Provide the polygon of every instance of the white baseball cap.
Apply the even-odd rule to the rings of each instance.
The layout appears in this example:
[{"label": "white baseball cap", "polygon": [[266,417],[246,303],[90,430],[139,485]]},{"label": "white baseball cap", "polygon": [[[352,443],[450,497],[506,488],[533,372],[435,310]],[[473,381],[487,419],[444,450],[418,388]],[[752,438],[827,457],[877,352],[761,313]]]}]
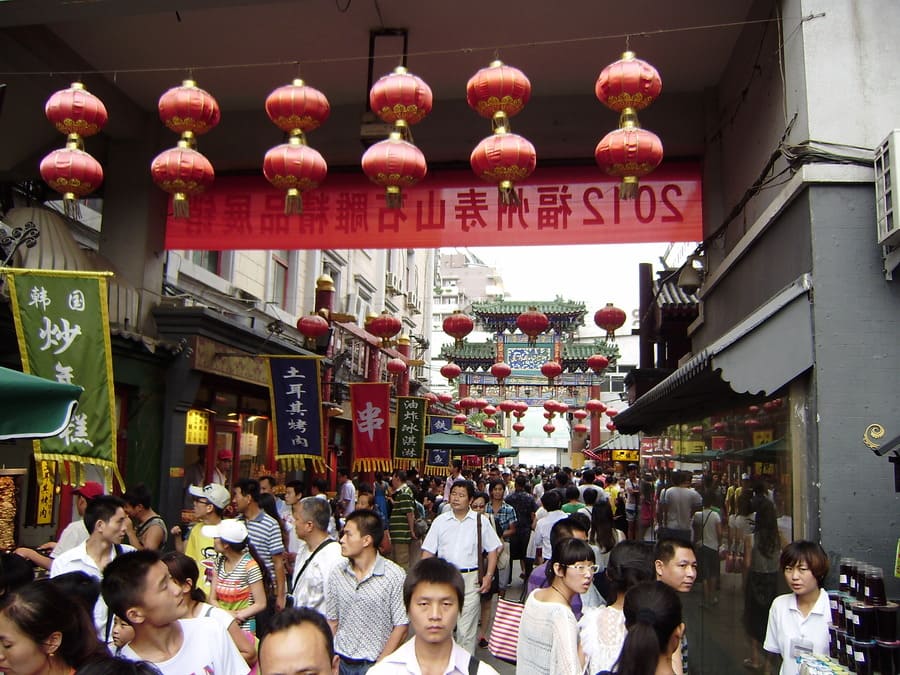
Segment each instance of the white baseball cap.
[{"label": "white baseball cap", "polygon": [[248,530],[243,522],[235,519],[224,519],[217,525],[209,525],[203,526],[201,531],[204,536],[212,538],[218,538],[229,543],[240,544],[244,542],[248,537]]},{"label": "white baseball cap", "polygon": [[193,485],[189,486],[188,491],[191,496],[202,499],[206,499],[216,507],[223,509],[230,503],[231,499],[230,491],[222,485],[217,483],[212,483],[202,487]]}]

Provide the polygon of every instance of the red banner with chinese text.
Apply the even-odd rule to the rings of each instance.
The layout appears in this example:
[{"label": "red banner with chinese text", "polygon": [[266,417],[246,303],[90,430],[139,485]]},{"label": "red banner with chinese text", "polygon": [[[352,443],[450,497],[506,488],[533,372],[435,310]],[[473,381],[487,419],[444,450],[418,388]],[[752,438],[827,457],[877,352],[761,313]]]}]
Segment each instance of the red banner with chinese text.
[{"label": "red banner with chinese text", "polygon": [[353,454],[352,471],[391,471],[390,416],[390,383],[350,383],[351,408],[353,419]]},{"label": "red banner with chinese text", "polygon": [[434,248],[454,246],[503,246],[698,241],[702,239],[702,193],[700,165],[693,162],[665,164],[641,181],[637,199],[621,200],[618,181],[601,173],[595,166],[542,168],[517,186],[521,204],[516,207],[501,206],[495,186],[481,182],[469,171],[433,171],[415,188],[404,190],[402,208],[386,209],[384,192],[360,173],[330,174],[321,188],[303,194],[303,214],[285,215],[283,211],[284,193],[271,187],[262,176],[220,177],[206,194],[191,198],[190,219],[167,218],[166,249],[206,250]]}]

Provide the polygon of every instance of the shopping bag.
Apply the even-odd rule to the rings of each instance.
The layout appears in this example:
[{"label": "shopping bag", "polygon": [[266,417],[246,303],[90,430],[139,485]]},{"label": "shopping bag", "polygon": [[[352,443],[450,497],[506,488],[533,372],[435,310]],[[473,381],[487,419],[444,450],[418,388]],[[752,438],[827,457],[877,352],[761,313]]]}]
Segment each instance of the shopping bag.
[{"label": "shopping bag", "polygon": [[510,663],[516,663],[517,657],[517,644],[521,619],[525,604],[498,597],[496,610],[489,640],[488,649],[494,657]]}]

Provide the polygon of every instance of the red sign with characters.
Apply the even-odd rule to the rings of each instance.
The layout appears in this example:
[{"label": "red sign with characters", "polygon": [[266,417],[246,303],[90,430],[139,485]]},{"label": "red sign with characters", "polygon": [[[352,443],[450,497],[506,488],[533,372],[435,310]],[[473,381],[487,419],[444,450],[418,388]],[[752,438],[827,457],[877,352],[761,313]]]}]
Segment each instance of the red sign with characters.
[{"label": "red sign with characters", "polygon": [[519,206],[501,206],[495,187],[479,181],[468,171],[433,171],[417,187],[404,190],[402,208],[387,209],[383,190],[358,173],[330,174],[322,187],[303,194],[303,214],[284,215],[283,193],[271,187],[262,177],[220,177],[209,191],[191,199],[189,219],[167,218],[166,248],[200,250],[413,248],[699,241],[702,237],[701,171],[698,163],[670,163],[641,179],[637,199],[621,200],[618,180],[604,175],[595,167],[564,167],[539,169],[527,180],[516,186],[520,199]]}]

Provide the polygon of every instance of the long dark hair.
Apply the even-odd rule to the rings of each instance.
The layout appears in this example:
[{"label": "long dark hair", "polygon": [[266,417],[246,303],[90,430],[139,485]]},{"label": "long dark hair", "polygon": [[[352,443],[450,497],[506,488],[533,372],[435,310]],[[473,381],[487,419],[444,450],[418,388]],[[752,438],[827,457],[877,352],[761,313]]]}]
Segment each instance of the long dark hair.
[{"label": "long dark hair", "polygon": [[755,544],[760,553],[769,559],[781,550],[776,515],[774,505],[767,498],[763,497],[758,499],[754,528]]},{"label": "long dark hair", "polygon": [[654,675],[658,666],[660,654],[664,654],[673,633],[682,622],[682,610],[680,601],[676,592],[662,582],[653,581],[637,584],[626,593],[623,609],[627,632],[620,656],[612,670],[619,675]]},{"label": "long dark hair", "polygon": [[173,579],[180,584],[184,584],[191,580],[192,585],[190,596],[191,600],[198,603],[206,601],[206,594],[203,589],[198,587],[199,572],[199,568],[194,559],[183,553],[174,551],[166,553],[162,557],[162,561],[166,564]]},{"label": "long dark hair", "polygon": [[63,636],[57,653],[70,668],[78,668],[91,661],[109,655],[106,647],[98,640],[96,630],[91,619],[81,605],[68,597],[55,585],[48,580],[40,580],[15,590],[0,599],[0,614],[4,615],[35,643],[41,644],[57,631]]},{"label": "long dark hair", "polygon": [[590,543],[598,546],[604,554],[609,551],[616,545],[616,539],[613,522],[613,515],[611,507],[607,500],[600,501],[599,499],[592,509],[591,516],[591,527],[589,539]]}]

